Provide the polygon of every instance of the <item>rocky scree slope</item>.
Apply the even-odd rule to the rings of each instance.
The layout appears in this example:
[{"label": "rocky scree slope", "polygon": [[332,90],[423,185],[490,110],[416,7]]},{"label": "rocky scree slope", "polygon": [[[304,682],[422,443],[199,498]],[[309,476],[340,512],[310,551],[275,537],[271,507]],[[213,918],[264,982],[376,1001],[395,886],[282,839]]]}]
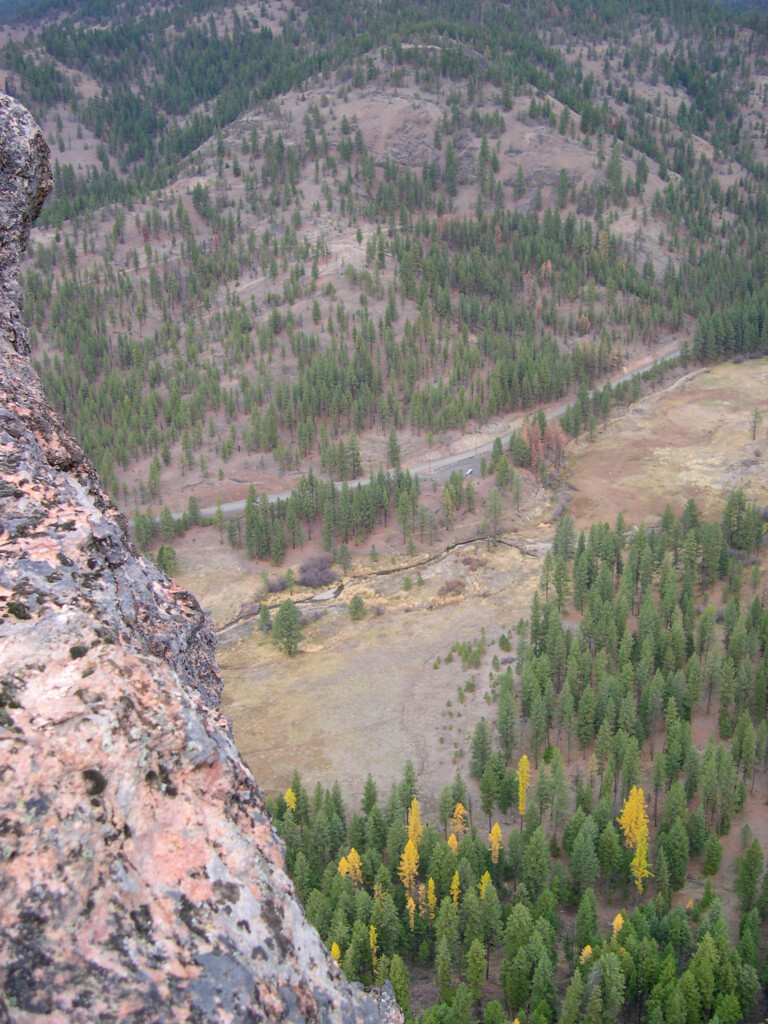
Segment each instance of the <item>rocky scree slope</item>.
[{"label": "rocky scree slope", "polygon": [[20,311],[19,264],[34,219],[52,185],[48,149],[25,108],[0,93],[0,674],[0,1021],[29,1022],[261,1021],[396,1022],[404,1019],[388,988],[372,995],[348,983],[305,918],[284,869],[283,847],[272,828],[255,781],[237,753],[227,721],[218,711],[221,686],[210,624],[194,598],[175,585],[132,547],[123,518],[101,490],[93,468],[51,411],[28,359],[29,346]]}]

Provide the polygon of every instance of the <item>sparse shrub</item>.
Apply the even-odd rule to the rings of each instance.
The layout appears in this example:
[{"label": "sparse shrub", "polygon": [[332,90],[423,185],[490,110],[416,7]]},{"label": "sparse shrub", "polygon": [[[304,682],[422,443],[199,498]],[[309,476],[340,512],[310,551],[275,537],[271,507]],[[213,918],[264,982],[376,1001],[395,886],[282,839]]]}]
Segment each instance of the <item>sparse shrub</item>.
[{"label": "sparse shrub", "polygon": [[465,582],[457,579],[448,581],[441,586],[438,591],[438,597],[445,598],[443,597],[458,596],[463,594],[466,588]]},{"label": "sparse shrub", "polygon": [[349,610],[350,618],[354,621],[358,621],[365,617],[366,611],[363,599],[358,593],[352,597],[349,603]]},{"label": "sparse shrub", "polygon": [[299,583],[303,586],[314,588],[329,586],[337,580],[337,576],[331,567],[331,559],[329,555],[319,555],[303,563],[299,570]]},{"label": "sparse shrub", "polygon": [[409,591],[412,589],[413,583],[410,577],[406,575],[403,579],[403,590]]}]

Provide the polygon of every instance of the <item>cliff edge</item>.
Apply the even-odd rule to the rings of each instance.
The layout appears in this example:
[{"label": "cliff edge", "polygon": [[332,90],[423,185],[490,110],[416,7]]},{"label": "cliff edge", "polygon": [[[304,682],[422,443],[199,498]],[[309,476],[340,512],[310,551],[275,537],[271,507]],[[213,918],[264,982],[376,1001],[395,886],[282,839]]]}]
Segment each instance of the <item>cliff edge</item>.
[{"label": "cliff edge", "polygon": [[19,264],[33,221],[52,185],[47,145],[26,109],[0,93],[0,655],[0,1021],[107,1022],[403,1021],[388,987],[374,996],[347,982],[305,917],[285,872],[282,846],[271,825],[255,782],[234,746],[228,723],[218,711],[221,686],[210,623],[194,598],[176,586],[133,548],[122,516],[100,489],[94,469],[49,407],[28,358],[29,346],[21,315]]}]

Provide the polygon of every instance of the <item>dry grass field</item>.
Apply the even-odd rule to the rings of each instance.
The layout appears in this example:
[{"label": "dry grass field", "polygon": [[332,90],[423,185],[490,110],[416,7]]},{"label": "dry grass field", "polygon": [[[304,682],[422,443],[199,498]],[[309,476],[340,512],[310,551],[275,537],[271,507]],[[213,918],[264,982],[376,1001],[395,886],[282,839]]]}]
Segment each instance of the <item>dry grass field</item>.
[{"label": "dry grass field", "polygon": [[[224,708],[233,721],[237,744],[267,793],[285,789],[295,766],[309,785],[339,781],[351,805],[356,805],[368,771],[385,792],[410,757],[428,810],[442,787],[460,768],[466,776],[471,735],[480,716],[489,715],[490,675],[500,633],[510,633],[526,613],[540,574],[540,561],[553,532],[554,495],[541,489],[522,512],[519,530],[491,552],[481,542],[406,558],[383,557],[374,565],[361,549],[339,595],[316,601],[298,587],[293,597],[310,619],[298,657],[288,660],[259,633],[256,613],[262,588],[259,567],[225,546],[213,530],[196,531],[180,547],[181,583],[193,590],[211,611],[220,633],[219,657],[225,679]],[[596,520],[614,521],[620,510],[631,524],[655,522],[668,501],[678,512],[692,496],[707,515],[717,515],[728,491],[741,482],[752,499],[768,504],[766,424],[768,419],[768,360],[693,371],[611,420],[594,441],[578,440],[568,453],[567,481],[574,489],[571,506],[579,530]],[[479,638],[484,628],[488,647],[479,670],[462,671],[458,656],[447,666],[444,660],[454,642]],[[355,592],[363,596],[368,612],[363,621],[351,622],[347,604]],[[750,413],[757,406],[765,416],[755,441],[751,439]],[[702,744],[706,741],[707,720],[698,727]],[[453,581],[457,594],[446,597],[444,587]],[[271,595],[273,611],[285,595]]]},{"label": "dry grass field", "polygon": [[[688,499],[693,497],[706,516],[718,517],[728,491],[742,484],[751,498],[762,504],[768,503],[768,362],[761,360],[739,364],[727,364],[691,371],[660,394],[650,394],[617,419],[594,442],[580,441],[570,455],[568,481],[576,489],[571,506],[578,528],[588,528],[593,521],[613,521],[620,510],[630,524],[655,521],[668,501],[679,514]],[[764,417],[753,442],[751,416],[756,407]]]}]

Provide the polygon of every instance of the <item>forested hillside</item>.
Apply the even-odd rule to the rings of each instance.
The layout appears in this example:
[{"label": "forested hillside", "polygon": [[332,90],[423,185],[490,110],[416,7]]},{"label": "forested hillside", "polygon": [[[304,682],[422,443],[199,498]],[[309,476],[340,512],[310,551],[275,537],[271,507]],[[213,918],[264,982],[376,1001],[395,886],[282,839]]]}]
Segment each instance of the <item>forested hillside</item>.
[{"label": "forested hillside", "polygon": [[46,388],[93,458],[114,496],[130,510],[165,505],[178,514],[191,494],[206,506],[222,495],[244,498],[249,481],[268,492],[288,490],[310,468],[337,481],[393,466],[388,442],[392,430],[411,464],[462,432],[496,423],[592,387],[627,362],[660,349],[705,362],[765,350],[765,267],[765,26],[743,25],[714,8],[648,5],[639,23],[611,4],[558,10],[491,3],[472,13],[427,5],[224,6],[199,0],[190,6],[86,3],[63,18],[9,28],[2,55],[6,84],[44,120],[56,158],[56,189],[26,273],[26,308]]}]

